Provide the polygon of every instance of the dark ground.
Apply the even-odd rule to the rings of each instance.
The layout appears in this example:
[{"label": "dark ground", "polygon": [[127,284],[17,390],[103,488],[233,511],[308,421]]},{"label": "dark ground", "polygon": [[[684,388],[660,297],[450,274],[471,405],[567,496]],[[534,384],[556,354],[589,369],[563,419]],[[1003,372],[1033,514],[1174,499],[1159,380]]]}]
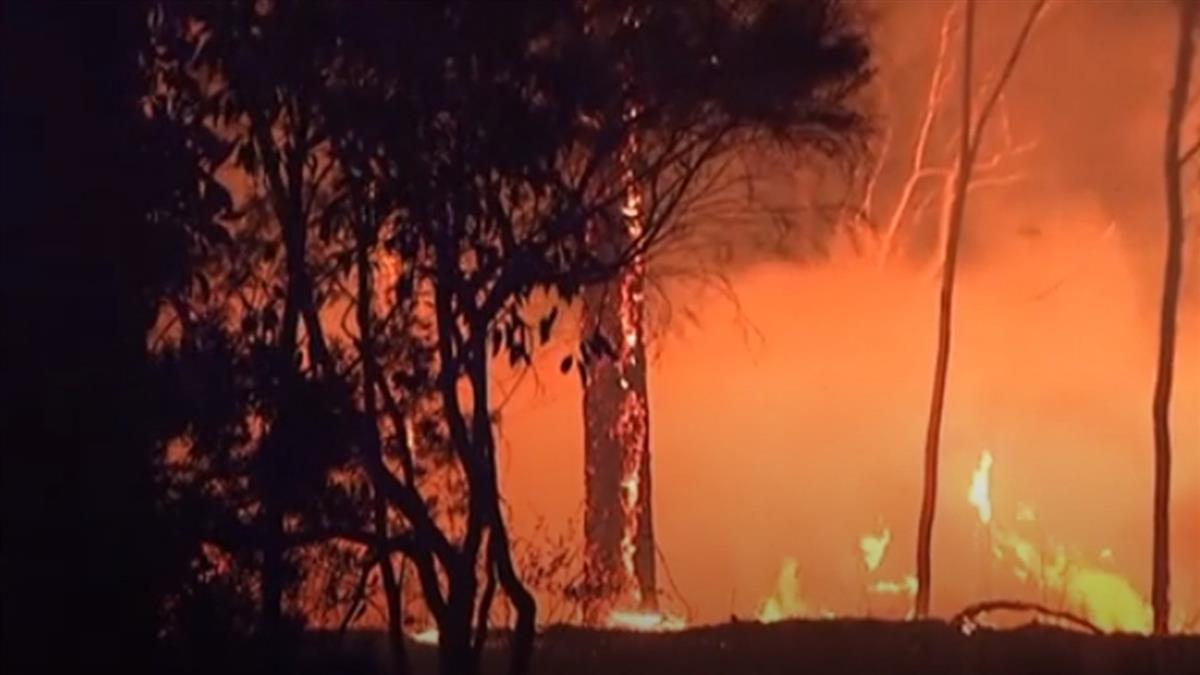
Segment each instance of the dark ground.
[{"label": "dark ground", "polygon": [[[725,675],[802,673],[809,675],[853,673],[1011,675],[1114,675],[1119,674],[1200,675],[1200,636],[1161,639],[1121,635],[1097,636],[1044,627],[1033,627],[1004,631],[979,630],[970,637],[941,622],[910,623],[857,620],[831,621],[729,624],[670,634],[607,632],[565,627],[548,629],[540,638],[533,668],[536,675],[608,673],[613,675],[652,674]],[[355,655],[362,672],[373,672],[367,663],[383,654],[382,635],[364,632],[346,635],[342,649]],[[307,663],[316,672],[329,672],[330,642],[337,640],[335,635],[315,636]],[[412,657],[418,673],[434,673],[433,648],[413,644]],[[498,649],[488,657],[487,673],[504,673],[504,653]]]}]

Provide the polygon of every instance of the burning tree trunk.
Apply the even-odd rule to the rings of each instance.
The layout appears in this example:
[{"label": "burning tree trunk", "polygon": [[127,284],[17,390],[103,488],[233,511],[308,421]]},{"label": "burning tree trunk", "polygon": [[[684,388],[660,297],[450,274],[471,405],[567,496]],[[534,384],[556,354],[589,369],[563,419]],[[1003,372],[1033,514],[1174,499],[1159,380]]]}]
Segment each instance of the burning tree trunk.
[{"label": "burning tree trunk", "polygon": [[620,602],[624,593],[633,591],[638,609],[656,609],[655,574],[651,510],[646,364],[642,330],[642,301],[643,271],[638,263],[623,273],[615,285],[590,290],[585,300],[585,329],[588,335],[599,333],[612,343],[617,358],[596,360],[590,367],[584,393],[587,578],[588,591],[591,596],[588,622],[603,621],[604,612]]},{"label": "burning tree trunk", "polygon": [[1180,130],[1187,108],[1192,67],[1197,9],[1196,0],[1184,0],[1180,3],[1179,34],[1174,83],[1170,94],[1165,144],[1165,179],[1168,222],[1167,245],[1161,308],[1159,348],[1153,406],[1154,447],[1155,455],[1153,513],[1153,561],[1151,599],[1153,610],[1153,629],[1156,634],[1166,634],[1169,630],[1169,507],[1171,460],[1170,412],[1175,350],[1177,312],[1182,271],[1182,256],[1185,228],[1180,174],[1182,166],[1196,150],[1195,146],[1181,155]]},{"label": "burning tree trunk", "polygon": [[[624,603],[643,611],[657,611],[655,552],[652,526],[647,378],[644,335],[644,302],[645,262],[638,254],[612,284],[591,289],[585,294],[584,336],[601,335],[613,348],[611,358],[598,359],[590,366],[584,389],[586,510],[585,525],[587,600],[584,619],[591,624],[603,622],[611,610]],[[627,174],[629,185],[621,219],[594,223],[592,234],[595,245],[616,259],[640,237],[640,196]]]},{"label": "burning tree trunk", "polygon": [[938,337],[933,388],[925,442],[924,481],[918,529],[917,554],[917,591],[915,599],[915,614],[919,619],[929,615],[932,572],[931,559],[932,533],[936,503],[941,431],[950,354],[953,304],[959,243],[963,226],[966,199],[976,159],[987,121],[995,107],[1037,19],[1046,3],[1042,0],[1035,4],[1026,20],[995,86],[984,103],[977,119],[972,116],[971,85],[974,34],[975,0],[966,0],[966,13],[964,26],[961,113],[958,165],[953,176],[953,191],[943,195],[943,221],[946,225],[939,306]]}]

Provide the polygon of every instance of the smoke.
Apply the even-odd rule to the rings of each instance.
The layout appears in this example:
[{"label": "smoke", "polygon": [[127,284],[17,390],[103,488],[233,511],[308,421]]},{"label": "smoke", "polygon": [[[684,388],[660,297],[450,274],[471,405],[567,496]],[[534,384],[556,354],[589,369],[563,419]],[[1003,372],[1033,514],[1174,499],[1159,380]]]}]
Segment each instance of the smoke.
[{"label": "smoke", "polygon": [[[1026,509],[1037,509],[1036,527],[1046,539],[1090,557],[1103,556],[1144,595],[1149,594],[1152,451],[1150,412],[1165,226],[1160,155],[1174,36],[1170,3],[1130,2],[1057,2],[1040,23],[1007,90],[1005,104],[1014,138],[1036,144],[1012,166],[1021,179],[971,194],[952,349],[938,515],[934,537],[934,612],[946,616],[972,601],[1012,591],[967,497],[981,451],[992,453],[991,504],[999,521],[1012,522]],[[937,283],[919,266],[925,232],[907,232],[906,253],[884,268],[833,238],[822,259],[783,260],[765,255],[729,269],[731,297],[693,283],[669,286],[669,297],[693,315],[661,338],[649,377],[656,533],[672,579],[700,622],[755,616],[787,558],[796,561],[808,604],[842,614],[904,614],[871,602],[859,538],[889,528],[892,539],[878,566],[878,578],[901,579],[912,573],[924,427],[932,378]],[[577,377],[559,374],[556,365],[571,343],[567,337],[545,351],[506,405],[502,418],[504,486],[518,535],[540,516],[563,523],[580,511],[583,495],[582,398]],[[1175,457],[1172,514],[1172,601],[1194,613],[1200,610],[1200,252],[1200,229],[1188,231],[1173,418]],[[877,43],[879,123],[908,129],[919,112],[944,4],[878,2],[871,6]],[[981,72],[1001,62],[1026,8],[1023,3],[980,3]]]}]

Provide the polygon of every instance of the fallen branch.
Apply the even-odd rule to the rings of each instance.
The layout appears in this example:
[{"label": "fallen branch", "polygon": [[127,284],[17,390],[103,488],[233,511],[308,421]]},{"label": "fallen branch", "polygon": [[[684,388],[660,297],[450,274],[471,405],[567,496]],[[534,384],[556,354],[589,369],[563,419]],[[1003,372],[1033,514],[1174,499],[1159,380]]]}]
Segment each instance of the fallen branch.
[{"label": "fallen branch", "polygon": [[979,625],[978,619],[980,615],[996,611],[1020,611],[1031,612],[1038,616],[1049,617],[1068,624],[1092,634],[1101,634],[1105,632],[1088,620],[1065,611],[1052,609],[1036,603],[1012,600],[988,600],[967,606],[951,619],[951,624],[956,626]]}]

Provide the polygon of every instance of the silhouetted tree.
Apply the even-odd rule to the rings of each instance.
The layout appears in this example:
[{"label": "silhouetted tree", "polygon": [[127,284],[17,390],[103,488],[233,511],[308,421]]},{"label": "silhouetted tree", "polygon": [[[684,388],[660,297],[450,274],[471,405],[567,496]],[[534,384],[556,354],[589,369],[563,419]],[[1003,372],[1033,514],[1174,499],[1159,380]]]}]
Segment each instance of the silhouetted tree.
[{"label": "silhouetted tree", "polygon": [[[234,165],[234,174],[261,177],[271,226],[261,254],[240,240],[255,228],[231,224],[222,248],[213,248],[208,277],[188,291],[191,302],[219,292],[199,338],[224,351],[219,359],[237,366],[222,386],[247,399],[222,427],[234,430],[228,448],[252,445],[268,480],[362,469],[399,528],[391,535],[377,501],[361,539],[379,553],[393,547],[413,562],[428,610],[438,625],[442,672],[476,673],[497,591],[517,609],[511,670],[527,671],[532,650],[536,604],[516,572],[501,504],[491,404],[490,360],[504,354],[514,363],[526,361],[553,330],[556,316],[529,305],[537,290],[568,302],[586,286],[607,281],[635,257],[689,231],[692,205],[737,149],[763,144],[838,152],[862,121],[847,103],[865,77],[866,48],[838,1],[766,2],[699,2],[649,6],[639,2],[348,5],[286,2],[165,7],[157,59],[164,75],[154,92],[166,117],[184,125],[197,118],[222,141],[206,173]],[[259,502],[266,551],[276,558],[290,537],[285,517],[305,514],[271,491],[281,488],[241,481]],[[639,184],[641,231],[620,248],[604,251],[589,245],[586,233],[595,222],[621,223],[628,181]],[[278,243],[280,288],[265,284],[276,306],[252,316],[238,294],[242,270],[268,266],[266,242]],[[279,583],[269,581],[276,565],[264,554],[262,602],[268,627],[278,616]],[[423,480],[422,454],[442,456],[450,483],[435,491]],[[612,350],[604,338],[583,344],[581,361]],[[320,458],[313,472],[296,468],[309,452]],[[354,469],[340,465],[344,444],[356,459]],[[178,321],[192,321],[192,309],[183,308]],[[636,156],[622,156],[635,139]],[[230,207],[226,219],[242,221]]]},{"label": "silhouetted tree", "polygon": [[[228,3],[201,7],[164,4],[150,14],[153,37],[147,57],[150,81],[145,105],[153,121],[186,137],[186,149],[195,156],[192,175],[176,182],[189,201],[160,220],[186,236],[193,272],[166,297],[158,328],[161,369],[175,395],[175,426],[165,433],[164,481],[173,512],[197,529],[192,555],[211,564],[211,555],[194,545],[215,545],[241,569],[257,567],[257,584],[235,583],[257,595],[259,610],[254,625],[269,658],[276,658],[285,621],[284,596],[304,594],[305,550],[337,543],[361,547],[364,565],[382,570],[398,669],[404,670],[397,588],[391,554],[405,543],[388,535],[389,514],[352,462],[353,450],[364,443],[352,374],[355,358],[347,334],[330,335],[330,320],[353,309],[353,293],[342,288],[354,259],[345,237],[333,227],[334,214],[345,207],[345,186],[329,152],[330,84],[324,72],[338,54],[336,27],[322,23],[328,8],[295,4]],[[327,549],[326,562],[338,560],[337,549]]]},{"label": "silhouetted tree", "polygon": [[1169,99],[1164,149],[1164,173],[1167,214],[1167,237],[1160,319],[1159,346],[1152,411],[1155,459],[1154,467],[1152,586],[1153,629],[1156,634],[1166,634],[1170,629],[1169,567],[1169,527],[1171,459],[1170,408],[1174,369],[1176,329],[1186,223],[1182,190],[1181,167],[1196,151],[1196,145],[1185,151],[1181,143],[1181,130],[1188,107],[1195,48],[1194,38],[1197,25],[1197,3],[1193,0],[1181,0],[1179,4],[1178,35],[1174,80]]}]

